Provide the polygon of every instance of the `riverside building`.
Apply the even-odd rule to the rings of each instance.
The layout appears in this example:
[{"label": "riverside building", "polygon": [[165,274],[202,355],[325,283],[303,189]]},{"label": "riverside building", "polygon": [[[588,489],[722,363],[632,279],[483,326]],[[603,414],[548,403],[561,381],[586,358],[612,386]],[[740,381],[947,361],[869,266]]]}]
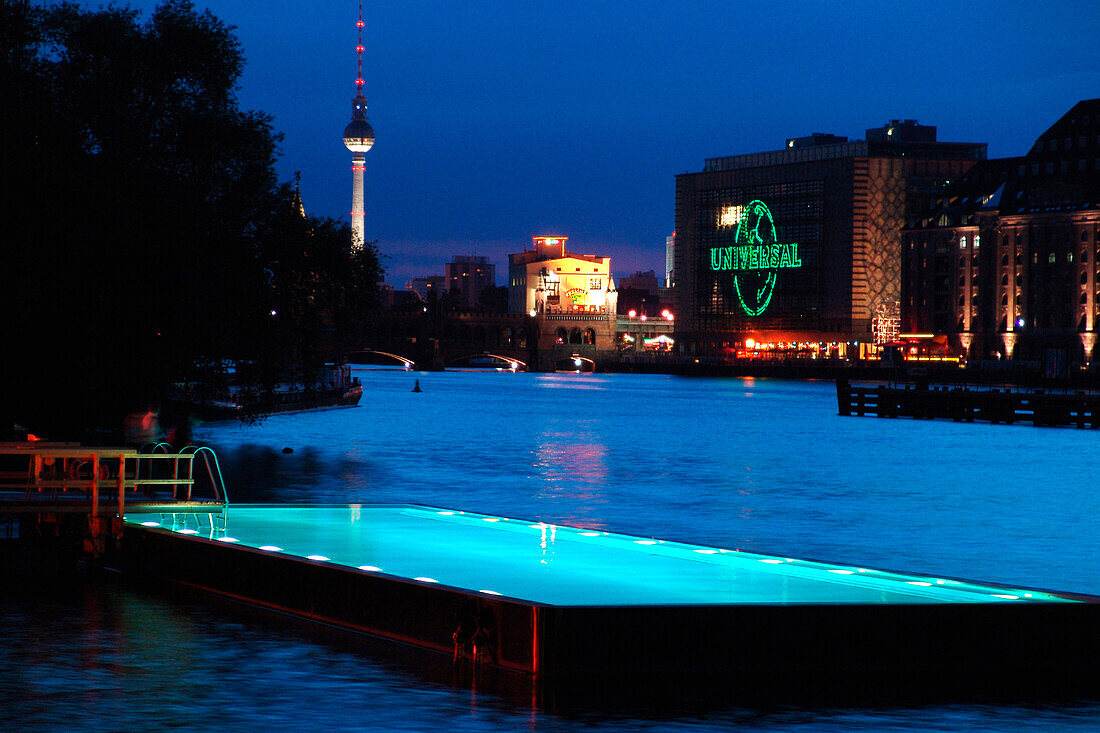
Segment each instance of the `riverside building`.
[{"label": "riverside building", "polygon": [[531,250],[509,255],[509,313],[527,314],[537,319],[539,331],[539,349],[546,349],[574,345],[589,346],[590,350],[608,351],[613,348],[615,330],[617,294],[610,268],[610,257],[571,253],[566,250],[568,237],[552,236],[535,236]]},{"label": "riverside building", "polygon": [[676,340],[681,353],[704,356],[849,356],[872,341],[872,321],[878,314],[895,311],[901,296],[901,230],[909,213],[922,209],[951,182],[987,155],[985,143],[938,143],[935,127],[897,119],[880,128],[868,129],[864,141],[820,133],[787,140],[782,150],[707,159],[702,172],[680,174],[676,179],[676,218],[674,251]]},{"label": "riverside building", "polygon": [[1100,98],[1077,103],[1035,141],[1027,155],[980,162],[909,219],[903,233],[902,330],[946,336],[951,346],[971,358],[1047,359],[1053,350],[1061,363],[1095,360],[1100,309]]}]

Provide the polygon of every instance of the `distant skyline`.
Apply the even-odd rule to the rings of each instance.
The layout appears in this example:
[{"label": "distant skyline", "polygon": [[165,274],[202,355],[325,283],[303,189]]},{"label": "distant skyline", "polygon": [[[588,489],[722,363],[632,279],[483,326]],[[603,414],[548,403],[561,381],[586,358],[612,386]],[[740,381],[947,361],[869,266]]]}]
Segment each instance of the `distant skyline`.
[{"label": "distant skyline", "polygon": [[[364,3],[366,96],[377,143],[366,155],[366,238],[378,242],[390,283],[399,289],[412,277],[439,273],[454,255],[484,255],[506,273],[507,253],[521,251],[538,234],[568,235],[572,251],[610,256],[616,276],[651,269],[663,274],[665,237],[673,231],[675,174],[701,170],[705,158],[779,149],[786,138],[824,131],[855,139],[894,118],[936,126],[942,141],[988,142],[990,158],[1022,155],[1045,129],[1079,100],[1100,97],[1100,47],[1096,42],[1100,3],[1063,1],[938,4],[887,2],[711,2],[683,5],[613,2],[435,3],[413,0],[399,3]],[[351,155],[340,141],[354,95],[357,0],[274,1],[201,0],[194,3],[235,27],[246,61],[239,96],[242,107],[268,112],[284,137],[277,169],[284,182],[301,170],[301,196],[309,213],[348,221],[351,204]],[[155,1],[129,2],[147,17]]]}]

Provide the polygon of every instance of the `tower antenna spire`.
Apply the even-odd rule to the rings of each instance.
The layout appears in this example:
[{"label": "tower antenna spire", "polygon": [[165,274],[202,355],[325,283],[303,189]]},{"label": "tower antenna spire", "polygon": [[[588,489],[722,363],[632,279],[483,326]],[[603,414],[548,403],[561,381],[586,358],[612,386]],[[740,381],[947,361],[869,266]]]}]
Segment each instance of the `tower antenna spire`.
[{"label": "tower antenna spire", "polygon": [[[358,34],[356,50],[357,54],[356,96],[365,98],[363,93],[365,84],[362,68],[362,57],[365,50],[362,39],[363,31],[365,24],[363,20],[362,7],[362,0],[359,0],[357,27]],[[365,119],[365,103],[363,109]]]},{"label": "tower antenna spire", "polygon": [[364,81],[362,67],[362,57],[365,50],[363,43],[363,29],[365,25],[362,12],[362,0],[359,0],[359,11],[357,23],[357,61],[356,94],[352,101],[352,116],[351,121],[344,130],[343,141],[348,150],[352,152],[353,198],[351,212],[352,238],[352,250],[362,249],[365,239],[364,222],[365,212],[364,193],[365,153],[370,150],[374,142],[374,131],[367,120],[366,111],[367,101],[364,95]]}]

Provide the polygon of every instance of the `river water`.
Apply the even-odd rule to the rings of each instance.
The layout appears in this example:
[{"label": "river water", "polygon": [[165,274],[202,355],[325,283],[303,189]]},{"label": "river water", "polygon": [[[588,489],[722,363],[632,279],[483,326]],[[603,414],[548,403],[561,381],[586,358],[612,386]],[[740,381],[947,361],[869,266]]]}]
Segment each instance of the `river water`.
[{"label": "river water", "polygon": [[[833,383],[636,375],[359,371],[366,393],[358,408],[273,416],[256,426],[206,424],[195,437],[216,447],[233,501],[287,503],[414,503],[796,557],[1100,595],[1100,547],[1095,529],[1100,502],[1092,483],[1100,473],[1100,434],[1095,431],[838,416]],[[176,598],[108,581],[35,597],[0,597],[0,671],[0,720],[32,728],[139,729],[150,727],[415,730],[710,730],[736,726],[749,729],[928,729],[1095,728],[1100,726],[1100,704],[1088,701],[1035,704],[964,704],[850,708],[546,710],[436,679],[390,657],[194,598]]]}]

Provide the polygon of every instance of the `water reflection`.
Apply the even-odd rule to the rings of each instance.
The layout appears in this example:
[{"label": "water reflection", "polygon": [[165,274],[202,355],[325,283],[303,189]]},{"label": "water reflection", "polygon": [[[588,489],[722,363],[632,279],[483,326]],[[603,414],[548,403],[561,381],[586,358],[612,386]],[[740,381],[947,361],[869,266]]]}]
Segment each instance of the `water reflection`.
[{"label": "water reflection", "polygon": [[570,525],[604,528],[606,520],[599,511],[599,506],[607,502],[604,490],[608,477],[606,461],[607,449],[604,445],[590,442],[593,434],[587,432],[580,435],[557,431],[541,433],[539,440],[534,467],[539,483],[536,498],[568,507],[572,514],[564,514],[561,523]]}]

